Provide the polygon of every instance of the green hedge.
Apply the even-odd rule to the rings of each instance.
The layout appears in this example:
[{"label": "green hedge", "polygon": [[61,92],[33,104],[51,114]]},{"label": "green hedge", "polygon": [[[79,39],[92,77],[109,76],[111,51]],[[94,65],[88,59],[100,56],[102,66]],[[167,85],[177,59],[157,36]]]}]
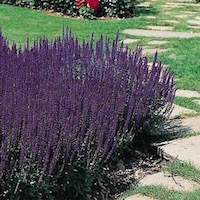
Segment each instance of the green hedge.
[{"label": "green hedge", "polygon": [[119,18],[128,17],[133,17],[135,13],[135,8],[136,0],[100,0],[100,4],[98,10],[96,11],[91,10],[86,7],[82,7],[81,9],[76,8],[75,4],[76,0],[0,0],[0,3],[14,5],[22,7],[26,7],[35,9],[52,10],[63,13],[70,16],[78,16],[83,15],[83,17],[90,18],[106,16],[113,17],[121,17]]}]

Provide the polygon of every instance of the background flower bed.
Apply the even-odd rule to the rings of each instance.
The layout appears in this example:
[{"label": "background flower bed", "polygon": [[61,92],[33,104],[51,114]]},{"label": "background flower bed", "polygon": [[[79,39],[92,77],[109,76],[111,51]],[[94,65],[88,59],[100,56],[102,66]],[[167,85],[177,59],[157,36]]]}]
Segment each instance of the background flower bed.
[{"label": "background flower bed", "polygon": [[76,6],[76,0],[0,0],[0,3],[14,5],[18,6],[31,8],[36,9],[48,10],[52,10],[71,16],[79,16],[81,15],[86,18],[91,18],[104,16],[115,17],[130,17],[134,16],[135,12],[135,10],[136,0],[100,0],[98,9],[94,11],[94,10],[91,9],[86,5],[80,8]]},{"label": "background flower bed", "polygon": [[155,54],[153,65],[149,69],[147,57],[142,57],[142,51],[139,47],[133,52],[118,43],[118,34],[111,46],[108,38],[104,39],[102,35],[95,44],[92,36],[90,42],[83,41],[82,45],[68,30],[63,32],[63,36],[56,38],[51,42],[46,38],[35,41],[33,47],[28,43],[23,47],[17,48],[15,43],[10,48],[7,40],[0,35],[0,118],[1,122],[0,143],[0,169],[1,183],[0,194],[2,199],[78,199],[86,199],[88,193],[90,193],[92,184],[95,178],[95,174],[104,166],[115,150],[127,141],[132,141],[138,134],[142,134],[142,128],[155,115],[167,116],[170,111],[175,91],[172,73],[162,68],[162,63],[158,62]]}]

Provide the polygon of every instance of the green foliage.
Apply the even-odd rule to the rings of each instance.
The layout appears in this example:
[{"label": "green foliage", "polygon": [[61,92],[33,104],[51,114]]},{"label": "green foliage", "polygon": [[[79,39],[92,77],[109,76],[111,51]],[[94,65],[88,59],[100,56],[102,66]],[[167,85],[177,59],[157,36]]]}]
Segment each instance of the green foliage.
[{"label": "green foliage", "polygon": [[94,12],[93,10],[86,6],[84,6],[79,9],[79,13],[83,18],[90,19],[95,19]]},{"label": "green foliage", "polygon": [[121,18],[126,17],[130,17],[134,16],[135,12],[135,7],[136,1],[134,0],[114,0],[106,1],[108,0],[103,0],[101,1],[100,2],[100,12],[104,12],[104,16],[105,15],[112,17],[119,17]]},{"label": "green foliage", "polygon": [[56,174],[52,176],[45,175],[37,171],[32,167],[28,166],[19,172],[15,172],[14,179],[10,180],[4,188],[0,188],[0,199],[2,200],[6,199],[13,200],[56,200],[73,200],[77,199],[82,200],[87,200],[87,194],[91,192],[91,187],[93,182],[95,178],[95,174],[94,171],[88,170],[86,162],[80,161],[75,161],[70,165],[69,165],[64,169],[62,173]]}]

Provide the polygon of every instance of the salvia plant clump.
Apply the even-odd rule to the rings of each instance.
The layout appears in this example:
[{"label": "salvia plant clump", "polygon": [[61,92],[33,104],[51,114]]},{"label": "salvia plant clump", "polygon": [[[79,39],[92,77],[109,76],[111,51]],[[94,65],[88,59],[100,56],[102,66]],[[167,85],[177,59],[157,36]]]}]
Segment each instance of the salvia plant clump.
[{"label": "salvia plant clump", "polygon": [[[157,61],[156,53],[152,66],[148,66],[148,59],[142,56],[142,50],[139,46],[133,52],[118,42],[118,37],[110,44],[109,39],[102,36],[95,43],[92,35],[90,42],[79,42],[77,38],[72,35],[69,29],[63,31],[63,36],[50,41],[46,37],[35,41],[32,46],[28,40],[25,46],[10,45],[0,32],[0,181],[1,186],[6,188],[6,183],[28,166],[32,166],[39,175],[40,182],[44,176],[52,176],[66,170],[68,165],[77,160],[84,160],[88,169],[93,169],[107,160],[115,149],[119,141],[129,134],[134,135],[136,131],[150,112],[159,115],[168,115],[171,109],[175,91],[172,72],[163,68],[162,63]],[[17,186],[14,191],[17,192]]]}]

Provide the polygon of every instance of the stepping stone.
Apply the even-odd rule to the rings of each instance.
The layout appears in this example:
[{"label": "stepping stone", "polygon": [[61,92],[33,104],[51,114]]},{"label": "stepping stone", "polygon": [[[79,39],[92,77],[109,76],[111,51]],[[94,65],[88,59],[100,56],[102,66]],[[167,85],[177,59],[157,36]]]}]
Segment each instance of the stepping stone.
[{"label": "stepping stone", "polygon": [[200,105],[200,100],[194,100],[195,103]]},{"label": "stepping stone", "polygon": [[175,8],[184,6],[180,3],[176,3],[170,2],[172,3],[165,3],[167,4],[163,5],[163,8]]},{"label": "stepping stone", "polygon": [[182,107],[178,105],[175,105],[174,103],[174,108],[170,116],[171,119],[179,116],[185,115],[188,114],[186,115],[191,114],[197,114],[197,112],[193,110]]},{"label": "stepping stone", "polygon": [[146,16],[147,19],[156,19],[156,17],[154,16]]},{"label": "stepping stone", "polygon": [[137,7],[142,7],[149,8],[151,6],[151,2],[144,2],[139,4],[138,3]]},{"label": "stepping stone", "polygon": [[189,16],[185,14],[181,14],[183,15],[177,15],[174,17],[181,19],[187,18]]},{"label": "stepping stone", "polygon": [[[198,6],[198,4],[197,4],[193,2],[194,3],[190,2],[192,3],[180,2],[169,2],[171,3],[167,3],[167,5],[178,6]],[[186,10],[186,12],[187,12],[187,11]]]},{"label": "stepping stone", "polygon": [[200,26],[200,20],[188,20],[187,22],[192,25]]},{"label": "stepping stone", "polygon": [[200,20],[200,16],[198,16],[194,19],[199,20]]},{"label": "stepping stone", "polygon": [[176,96],[180,97],[193,98],[200,98],[200,93],[199,93],[195,91],[188,90],[184,90],[178,89],[176,92]]},{"label": "stepping stone", "polygon": [[193,117],[182,119],[181,120],[181,124],[184,128],[185,127],[189,130],[193,132],[200,132],[200,116],[196,116],[198,117]]},{"label": "stepping stone", "polygon": [[133,195],[126,198],[123,200],[155,200],[155,199],[139,194],[135,194],[137,195]]},{"label": "stepping stone", "polygon": [[166,130],[169,133],[180,134],[181,132],[181,135],[187,135],[185,134],[190,133],[199,132],[200,134],[200,116],[195,116],[197,117],[192,117],[180,119],[171,119],[166,122],[165,126],[164,131]]},{"label": "stepping stone", "polygon": [[200,169],[200,136],[195,136],[187,138],[179,139],[168,142],[169,143],[158,147],[163,153],[165,155],[173,159],[177,159],[176,158],[182,161],[189,162],[190,162],[196,167],[199,169]]},{"label": "stepping stone", "polygon": [[176,0],[176,2],[189,3],[194,3],[194,0]]},{"label": "stepping stone", "polygon": [[135,43],[139,41],[139,39],[130,39],[126,38],[128,39],[124,39],[123,42],[125,44]]},{"label": "stepping stone", "polygon": [[173,27],[165,26],[147,26],[147,29],[161,31],[172,31],[173,29]]},{"label": "stepping stone", "polygon": [[168,43],[168,41],[160,41],[154,40],[156,41],[151,41],[146,44],[153,45],[160,45]]},{"label": "stepping stone", "polygon": [[164,31],[147,30],[137,29],[125,29],[123,32],[123,33],[136,36],[140,36],[153,37],[172,38],[187,38],[200,37],[200,33],[196,33],[180,32]]},{"label": "stepping stone", "polygon": [[[193,15],[198,13],[195,11],[183,11],[183,14],[186,14]],[[196,7],[198,4],[195,4]]]},{"label": "stepping stone", "polygon": [[170,50],[168,49],[143,49],[142,53],[145,54],[155,54],[157,50],[158,54],[159,53],[165,52]]},{"label": "stepping stone", "polygon": [[188,28],[196,29],[200,29],[200,26],[188,26]]},{"label": "stepping stone", "polygon": [[183,3],[184,6],[189,6],[200,7],[200,4],[194,3]]},{"label": "stepping stone", "polygon": [[166,187],[171,190],[182,191],[192,191],[199,188],[199,184],[198,184],[195,182],[188,180],[185,179],[179,176],[171,177],[166,175],[162,172],[157,173],[152,175],[149,175],[140,181],[140,183],[142,186],[159,185]]}]

